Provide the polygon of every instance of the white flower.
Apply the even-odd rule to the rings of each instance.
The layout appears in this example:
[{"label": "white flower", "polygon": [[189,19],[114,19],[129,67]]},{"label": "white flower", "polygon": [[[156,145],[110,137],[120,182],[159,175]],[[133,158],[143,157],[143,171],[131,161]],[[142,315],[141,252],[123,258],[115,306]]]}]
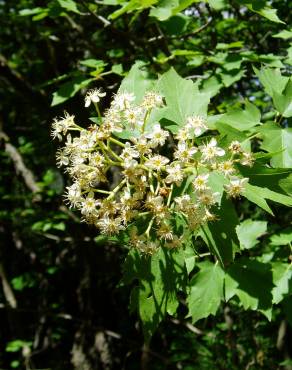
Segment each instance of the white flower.
[{"label": "white flower", "polygon": [[56,157],[57,161],[57,166],[59,167],[64,166],[68,166],[69,162],[69,159],[67,155],[66,154],[64,149],[58,149]]},{"label": "white flower", "polygon": [[254,159],[251,153],[245,152],[242,153],[243,157],[240,162],[242,165],[251,167],[253,165],[254,161]]},{"label": "white flower", "polygon": [[95,146],[96,142],[95,137],[91,132],[84,130],[80,132],[80,137],[79,139],[75,138],[73,142],[78,143],[78,147],[81,149],[85,150],[90,149]]},{"label": "white flower", "polygon": [[227,185],[225,185],[226,190],[227,194],[231,197],[236,197],[240,195],[244,190],[245,186],[249,179],[247,178],[239,178],[234,176],[230,178],[230,183]]},{"label": "white flower", "polygon": [[166,167],[166,171],[167,171],[169,175],[166,177],[165,182],[168,183],[176,183],[177,186],[179,186],[183,179],[183,172],[181,166],[178,164],[173,164],[171,165]]},{"label": "white flower", "polygon": [[206,174],[200,175],[197,176],[193,181],[193,183],[195,190],[200,191],[204,191],[210,188],[207,186],[209,175],[207,172]]},{"label": "white flower", "polygon": [[187,210],[191,202],[191,199],[189,195],[187,194],[185,194],[185,195],[173,198],[175,199],[173,200],[177,203],[177,207],[180,211],[184,211],[183,212]]},{"label": "white flower", "polygon": [[186,141],[187,140],[192,138],[192,136],[188,128],[186,127],[184,127],[180,129],[179,130],[176,136],[174,137],[178,140],[182,142]]},{"label": "white flower", "polygon": [[218,156],[220,157],[225,155],[225,151],[221,148],[217,147],[217,142],[215,138],[212,138],[210,142],[207,144],[200,146],[199,148],[202,154],[202,160],[204,161],[208,161],[212,160],[216,157]]},{"label": "white flower", "polygon": [[134,94],[132,93],[125,92],[121,92],[117,94],[116,94],[113,101],[112,106],[120,110],[126,110],[130,108],[131,104],[135,99],[136,98]]},{"label": "white flower", "polygon": [[159,171],[169,162],[169,159],[161,155],[154,155],[154,156],[149,158],[145,163],[145,166],[151,169]]},{"label": "white flower", "polygon": [[51,137],[52,135],[53,139],[58,138],[61,142],[62,138],[62,135],[66,135],[67,131],[71,128],[75,126],[74,120],[75,116],[73,115],[69,115],[66,111],[64,114],[64,117],[58,120],[59,119],[54,119],[54,121],[52,124]]},{"label": "white flower", "polygon": [[173,240],[174,234],[173,236],[173,231],[171,226],[163,222],[160,226],[157,232],[157,233],[162,239],[167,240]]},{"label": "white flower", "polygon": [[166,139],[169,135],[168,131],[161,129],[161,127],[159,123],[153,126],[152,132],[147,134],[146,137],[146,138],[150,139],[149,144],[152,148],[154,148],[159,145],[161,145],[161,146],[165,144]]},{"label": "white flower", "polygon": [[97,152],[93,153],[90,153],[89,158],[89,165],[94,167],[101,168],[103,167],[105,160],[104,156]]},{"label": "white flower", "polygon": [[141,135],[137,138],[131,138],[131,140],[135,145],[136,149],[142,154],[150,154],[151,152],[151,150],[148,142],[146,137],[143,135]]},{"label": "white flower", "polygon": [[81,191],[80,186],[76,183],[71,184],[73,185],[66,187],[67,191],[64,196],[65,196],[66,200],[70,203],[70,206],[75,207],[79,207],[80,204],[83,199],[81,195]]},{"label": "white flower", "polygon": [[122,221],[120,217],[115,218],[111,218],[107,216],[103,216],[97,223],[98,228],[99,227],[102,234],[110,235],[117,234],[117,233],[125,228],[121,223]]},{"label": "white flower", "polygon": [[233,161],[231,160],[227,160],[229,161],[225,161],[219,164],[219,170],[222,171],[225,176],[231,175],[234,171],[235,173],[235,169],[233,165]]},{"label": "white flower", "polygon": [[183,162],[188,162],[197,151],[197,148],[193,147],[188,147],[186,142],[179,142],[178,144],[178,148],[174,153],[174,157],[179,160]]},{"label": "white flower", "polygon": [[91,103],[98,103],[102,97],[106,96],[106,94],[104,91],[103,93],[101,89],[93,89],[88,91],[85,97],[85,107],[89,107]]},{"label": "white flower", "polygon": [[131,127],[135,128],[135,126],[142,126],[143,123],[141,115],[142,112],[140,108],[138,107],[134,107],[136,108],[130,108],[126,110],[125,109],[124,115],[126,120],[130,125]]},{"label": "white flower", "polygon": [[98,204],[94,197],[95,196],[91,193],[89,193],[86,198],[82,200],[81,207],[81,213],[86,216],[91,215],[89,214],[95,213],[97,204]]},{"label": "white flower", "polygon": [[163,97],[160,95],[154,92],[146,92],[146,93],[143,100],[142,105],[144,107],[148,110],[153,108],[162,106],[163,104]]},{"label": "white flower", "polygon": [[194,116],[192,117],[188,117],[187,119],[186,128],[193,132],[195,136],[200,136],[206,129],[207,131],[207,126],[206,126],[204,118],[200,116]]},{"label": "white flower", "polygon": [[221,193],[217,192],[212,193],[210,190],[206,190],[208,191],[201,192],[198,197],[198,200],[206,206],[211,206],[215,204],[215,203],[219,201],[220,194]]},{"label": "white flower", "polygon": [[240,154],[242,150],[241,145],[239,141],[232,141],[229,146],[228,149],[228,150],[232,152],[232,154]]},{"label": "white flower", "polygon": [[124,160],[125,161],[130,161],[135,158],[138,158],[140,154],[139,153],[134,146],[130,146],[132,145],[128,142],[126,142],[125,146],[120,156],[120,158]]},{"label": "white flower", "polygon": [[162,196],[158,196],[148,195],[147,199],[145,203],[145,207],[155,213],[158,213],[162,211],[164,206],[163,199],[163,197]]}]

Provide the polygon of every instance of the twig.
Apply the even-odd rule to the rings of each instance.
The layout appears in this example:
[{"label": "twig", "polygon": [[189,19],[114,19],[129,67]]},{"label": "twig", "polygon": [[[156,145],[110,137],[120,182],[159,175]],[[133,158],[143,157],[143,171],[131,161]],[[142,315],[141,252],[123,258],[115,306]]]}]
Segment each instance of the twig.
[{"label": "twig", "polygon": [[80,0],[80,1],[82,4],[84,8],[86,8],[87,11],[101,23],[106,27],[112,24],[111,23],[111,22],[106,19],[102,16],[95,14],[89,7],[84,0]]},{"label": "twig", "polygon": [[13,291],[8,281],[2,262],[0,262],[0,277],[2,281],[2,284],[4,296],[6,300],[13,309],[17,308],[17,302]]},{"label": "twig", "polygon": [[209,26],[209,25],[213,20],[212,18],[208,18],[210,19],[203,25],[197,29],[191,32],[181,35],[175,35],[169,36],[161,35],[148,39],[148,42],[155,42],[162,39],[172,40],[175,39],[185,39],[193,36],[199,33]]}]

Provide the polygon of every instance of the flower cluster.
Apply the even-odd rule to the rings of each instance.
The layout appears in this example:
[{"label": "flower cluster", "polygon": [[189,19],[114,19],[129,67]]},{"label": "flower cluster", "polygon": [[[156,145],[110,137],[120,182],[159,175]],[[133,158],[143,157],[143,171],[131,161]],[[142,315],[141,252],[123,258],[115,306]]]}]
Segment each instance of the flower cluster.
[{"label": "flower cluster", "polygon": [[[79,209],[85,221],[98,227],[101,233],[108,235],[116,234],[125,229],[129,230],[130,244],[144,253],[153,253],[161,246],[173,248],[183,245],[185,228],[189,233],[197,230],[202,224],[215,219],[214,208],[220,197],[219,193],[212,191],[211,179],[214,171],[226,180],[225,190],[229,197],[238,197],[243,191],[248,178],[239,178],[236,163],[251,166],[254,161],[250,153],[244,152],[239,142],[233,141],[226,150],[219,146],[215,137],[206,135],[208,128],[205,118],[200,116],[191,116],[186,118],[184,126],[179,128],[175,133],[168,131],[155,121],[155,114],[164,104],[162,96],[152,91],[146,92],[142,100],[137,105],[135,95],[130,92],[120,92],[114,96],[111,105],[102,118],[98,104],[99,100],[106,94],[100,90],[92,90],[85,96],[85,107],[94,104],[99,116],[97,124],[85,129],[76,124],[74,116],[66,114],[61,120],[55,120],[52,126],[52,136],[61,140],[66,137],[65,146],[57,151],[57,165],[65,167],[73,181],[72,185],[67,187],[66,199],[71,206]],[[78,132],[78,136],[73,136],[74,131]],[[181,228],[182,223],[186,226]]]}]

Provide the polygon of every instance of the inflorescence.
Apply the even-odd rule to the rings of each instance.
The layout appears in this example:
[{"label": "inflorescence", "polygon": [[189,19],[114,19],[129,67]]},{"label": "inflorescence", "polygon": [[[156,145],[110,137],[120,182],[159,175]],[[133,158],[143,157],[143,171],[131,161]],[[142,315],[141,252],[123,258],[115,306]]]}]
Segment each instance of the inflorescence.
[{"label": "inflorescence", "polygon": [[[200,137],[208,131],[206,120],[200,116],[188,116],[184,124],[174,135],[153,119],[153,113],[164,105],[163,97],[155,92],[146,92],[140,104],[135,104],[136,98],[132,92],[122,92],[115,95],[110,107],[102,118],[98,103],[106,95],[99,88],[88,92],[85,98],[85,106],[95,105],[99,118],[98,123],[85,129],[75,123],[75,117],[66,113],[62,119],[55,119],[52,125],[52,137],[62,140],[66,137],[65,146],[57,151],[57,165],[65,167],[73,182],[67,189],[65,197],[71,207],[79,209],[85,221],[98,227],[101,233],[108,235],[118,234],[121,230],[129,229],[130,244],[143,253],[154,253],[161,245],[171,249],[183,245],[183,233],[177,226],[177,217],[184,221],[189,232],[193,232],[205,223],[217,219],[212,210],[218,201],[219,193],[212,191],[209,181],[214,171],[223,175],[226,180],[225,191],[229,197],[237,197],[243,192],[248,179],[239,177],[235,163],[250,166],[254,163],[250,153],[244,151],[238,141],[233,141],[226,150],[218,146],[216,137]],[[72,136],[75,131],[79,136]],[[112,188],[114,181],[116,185]]]}]

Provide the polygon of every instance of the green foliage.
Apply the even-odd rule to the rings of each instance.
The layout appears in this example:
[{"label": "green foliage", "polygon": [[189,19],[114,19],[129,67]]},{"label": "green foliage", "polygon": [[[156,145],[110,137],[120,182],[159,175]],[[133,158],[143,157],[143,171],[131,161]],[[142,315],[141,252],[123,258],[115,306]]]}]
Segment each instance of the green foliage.
[{"label": "green foliage", "polygon": [[[0,100],[1,171],[0,176],[1,209],[0,217],[0,368],[65,369],[123,368],[133,370],[143,366],[153,369],[180,368],[188,370],[227,369],[278,369],[290,366],[289,340],[292,322],[291,230],[292,202],[292,88],[291,1],[246,1],[110,0],[97,1],[51,0],[44,2],[32,0],[0,1]],[[55,147],[49,139],[49,126],[54,116],[62,116],[64,110],[72,111],[83,127],[99,122],[93,114],[84,113],[82,100],[86,89],[102,87],[108,93],[101,108],[108,108],[110,96],[118,91],[132,91],[141,99],[145,91],[153,89],[165,97],[166,107],[151,112],[150,126],[157,122],[175,133],[189,115],[198,114],[206,118],[213,135],[218,135],[223,148],[238,139],[245,151],[254,153],[255,162],[252,167],[236,166],[242,176],[250,179],[240,199],[231,200],[226,196],[224,178],[214,170],[208,185],[219,194],[213,211],[218,217],[196,233],[185,232],[186,245],[180,250],[160,250],[158,254],[146,257],[128,249],[128,235],[106,238],[84,223],[65,205],[61,196],[69,181],[55,165]],[[20,168],[19,163],[32,173],[32,179],[39,190],[34,193]],[[15,160],[7,144],[11,144],[20,156],[21,162]],[[284,333],[283,345],[275,343],[279,333]],[[114,170],[108,186],[113,186],[116,180]],[[177,227],[185,227],[183,220],[177,220]],[[13,295],[18,304],[12,309]],[[103,363],[106,352],[109,363]],[[127,310],[129,299],[131,315]]]},{"label": "green foliage", "polygon": [[250,219],[247,219],[242,222],[236,227],[236,231],[240,242],[240,247],[243,249],[248,249],[252,248],[258,244],[258,238],[262,236],[267,230],[267,222],[263,221],[254,221]]},{"label": "green foliage", "polygon": [[194,323],[200,319],[208,317],[210,314],[215,315],[217,311],[224,296],[223,290],[224,284],[224,272],[218,264],[213,264],[209,262],[203,262],[199,264],[200,271],[194,276],[190,282],[190,290],[187,301],[189,308],[189,314],[192,318]]}]

